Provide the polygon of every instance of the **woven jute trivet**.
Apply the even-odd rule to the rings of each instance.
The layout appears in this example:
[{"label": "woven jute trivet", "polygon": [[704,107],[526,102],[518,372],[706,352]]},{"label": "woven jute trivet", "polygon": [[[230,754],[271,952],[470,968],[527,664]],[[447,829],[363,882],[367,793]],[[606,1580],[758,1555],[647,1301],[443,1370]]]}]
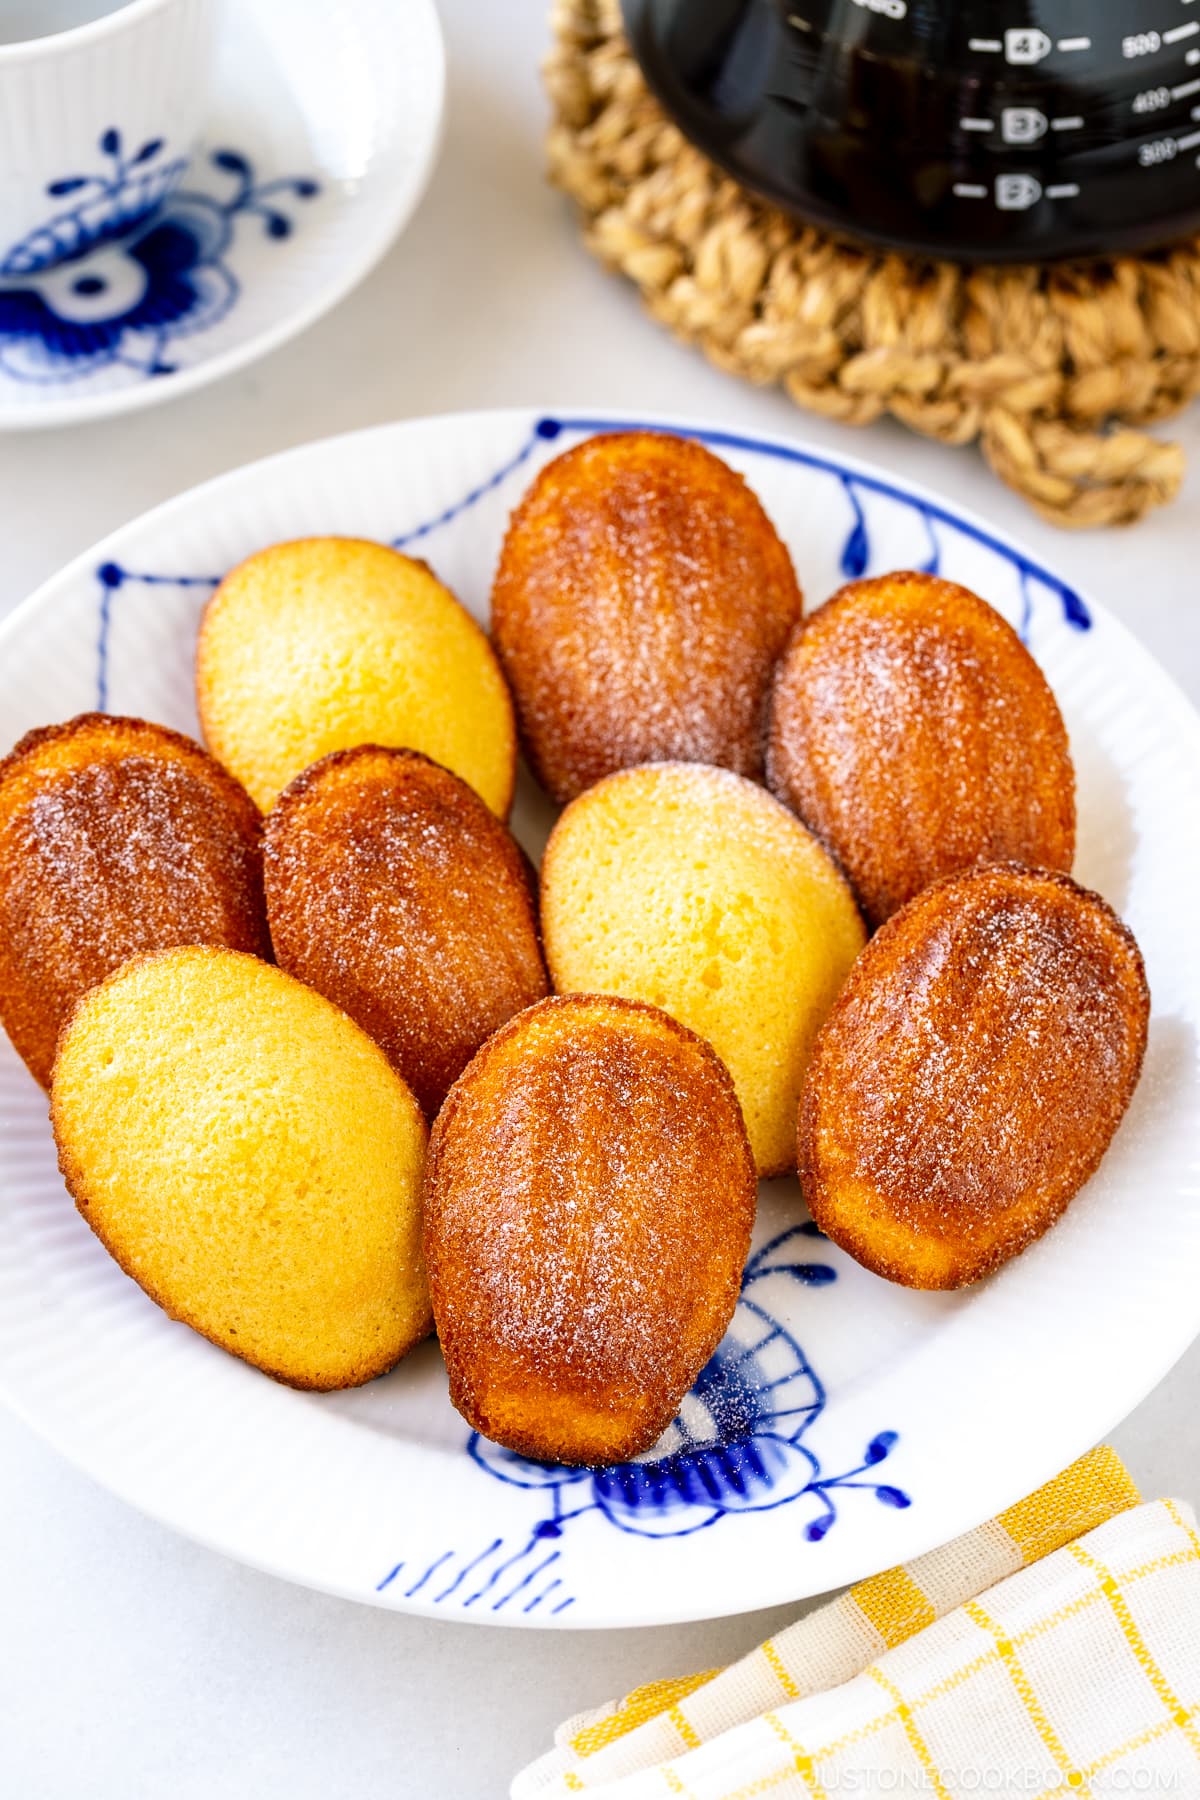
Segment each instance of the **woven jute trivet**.
[{"label": "woven jute trivet", "polygon": [[1174,414],[1200,390],[1200,238],[1152,255],[1073,265],[968,268],[864,250],[797,224],[747,193],[686,140],[649,92],[622,32],[619,0],[556,0],[552,16],[554,43],[544,71],[555,115],[547,144],[551,176],[583,209],[586,243],[602,261],[635,281],[652,313],[680,337],[698,344],[716,365],[759,384],[780,383],[799,405],[835,419],[863,425],[888,412],[913,429],[954,445],[978,441],[993,470],[1055,524],[1084,527],[1132,521],[1176,494],[1184,471],[1182,450],[1139,429]]}]

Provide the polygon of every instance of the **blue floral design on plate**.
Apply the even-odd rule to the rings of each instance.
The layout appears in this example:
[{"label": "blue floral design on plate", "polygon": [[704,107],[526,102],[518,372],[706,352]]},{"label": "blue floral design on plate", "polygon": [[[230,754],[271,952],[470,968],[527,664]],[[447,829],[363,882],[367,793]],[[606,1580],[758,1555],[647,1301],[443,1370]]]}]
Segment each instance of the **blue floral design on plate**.
[{"label": "blue floral design on plate", "polygon": [[[838,1519],[838,1498],[849,1490],[864,1490],[885,1506],[905,1510],[912,1503],[906,1491],[873,1475],[898,1443],[898,1434],[884,1429],[871,1439],[855,1467],[829,1475],[808,1436],[826,1406],[826,1390],[796,1338],[775,1317],[770,1300],[773,1284],[781,1301],[794,1286],[827,1287],[837,1279],[833,1266],[808,1259],[806,1241],[823,1237],[809,1222],[782,1231],[751,1256],[743,1275],[741,1296],[729,1330],[658,1443],[640,1458],[610,1467],[584,1468],[534,1461],[472,1432],[467,1450],[479,1467],[498,1480],[530,1493],[538,1513],[523,1544],[514,1551],[501,1537],[467,1560],[445,1551],[399,1592],[469,1609],[480,1601],[495,1613],[519,1598],[526,1613],[550,1599],[550,1614],[566,1610],[575,1597],[562,1593],[562,1538],[571,1522],[592,1513],[623,1533],[659,1539],[692,1535],[728,1517],[804,1503],[803,1537],[814,1544],[824,1538]],[[411,1568],[401,1561],[376,1586],[383,1593]],[[542,1586],[534,1585],[557,1564],[559,1570]]]},{"label": "blue floral design on plate", "polygon": [[906,1509],[911,1502],[902,1489],[876,1481],[868,1472],[885,1460],[898,1440],[895,1432],[881,1431],[866,1448],[860,1465],[836,1475],[825,1474],[815,1450],[803,1441],[825,1408],[827,1393],[797,1340],[768,1309],[764,1284],[780,1277],[785,1285],[829,1286],[837,1277],[830,1265],[801,1259],[804,1239],[822,1235],[808,1222],[782,1232],[751,1257],[744,1272],[741,1297],[728,1333],[698,1378],[666,1433],[650,1451],[630,1462],[594,1469],[535,1462],[473,1434],[468,1449],[478,1464],[497,1479],[546,1495],[550,1511],[533,1529],[537,1538],[558,1538],[567,1522],[593,1509],[621,1531],[652,1537],[683,1536],[712,1526],[731,1514],[772,1509],[808,1498],[811,1512],[803,1535],[818,1542],[837,1521],[836,1494],[851,1488],[865,1489],[886,1505]]},{"label": "blue floral design on plate", "polygon": [[0,374],[25,383],[63,383],[119,366],[149,377],[172,373],[176,365],[165,356],[171,339],[207,330],[227,315],[239,297],[239,283],[227,261],[239,216],[256,216],[269,239],[288,238],[294,223],[284,206],[289,199],[310,201],[320,190],[312,177],[284,177],[258,184],[249,158],[227,147],[208,153],[208,166],[217,171],[226,191],[212,195],[177,186],[187,164],[171,156],[164,139],[150,139],[127,158],[119,131],[111,128],[100,137],[99,149],[108,166],[104,173],[67,175],[49,185],[48,196],[73,202],[9,250],[0,266]]},{"label": "blue floral design on plate", "polygon": [[[872,559],[872,544],[865,501],[876,495],[906,506],[920,517],[927,541],[927,553],[920,566],[928,573],[940,573],[942,559],[941,532],[951,532],[996,553],[1013,568],[1019,580],[1021,608],[1018,629],[1023,642],[1029,643],[1036,588],[1056,598],[1068,627],[1080,632],[1091,629],[1091,616],[1082,597],[1059,577],[989,531],[930,498],[912,493],[888,480],[795,445],[721,430],[599,416],[540,416],[516,451],[482,480],[429,517],[419,521],[388,540],[397,549],[407,550],[457,521],[512,478],[562,433],[585,435],[603,431],[675,429],[719,451],[738,450],[824,472],[838,483],[851,510],[851,523],[841,551],[840,569],[848,579],[867,573]],[[216,587],[221,576],[135,570],[110,560],[96,569],[101,599],[98,647],[97,706],[107,710],[109,682],[109,643],[114,593],[127,584],[173,587]],[[3,337],[0,331],[0,370],[3,366]],[[279,223],[269,228],[279,236]]]}]

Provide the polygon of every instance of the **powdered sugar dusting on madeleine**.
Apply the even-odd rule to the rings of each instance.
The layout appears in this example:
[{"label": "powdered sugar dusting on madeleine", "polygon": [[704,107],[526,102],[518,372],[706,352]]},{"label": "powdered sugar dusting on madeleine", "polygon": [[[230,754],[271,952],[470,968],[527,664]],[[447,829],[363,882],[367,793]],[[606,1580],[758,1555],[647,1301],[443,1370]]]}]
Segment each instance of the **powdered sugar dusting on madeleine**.
[{"label": "powdered sugar dusting on madeleine", "polygon": [[287,789],[267,820],[265,852],[267,903],[274,947],[280,964],[340,1006],[379,1043],[432,1118],[450,1085],[489,1033],[547,992],[533,893],[521,852],[506,829],[464,781],[415,752],[368,747],[335,753],[310,768]]},{"label": "powdered sugar dusting on madeleine", "polygon": [[664,434],[631,432],[595,436],[547,464],[513,515],[491,598],[495,642],[516,698],[522,733],[539,779],[558,800],[568,799],[615,768],[664,759],[708,761],[757,777],[762,771],[763,708],[771,671],[803,606],[786,548],[744,480],[699,444]]},{"label": "powdered sugar dusting on madeleine", "polygon": [[1065,728],[1045,677],[1006,621],[971,591],[929,575],[904,572],[850,584],[812,615],[793,639],[775,677],[770,716],[767,774],[772,788],[832,850],[845,870],[871,923],[879,923],[929,882],[979,861],[1019,860],[1069,870],[1074,849],[1074,778]]},{"label": "powdered sugar dusting on madeleine", "polygon": [[246,794],[197,744],[160,726],[104,715],[83,715],[74,721],[30,734],[0,766],[0,1017],[36,1076],[48,1084],[57,1031],[78,996],[133,955],[184,944],[209,943],[269,955],[262,891],[258,813]]},{"label": "powdered sugar dusting on madeleine", "polygon": [[656,1440],[723,1333],[735,1306],[756,1202],[753,1166],[730,1080],[710,1048],[658,1011],[610,998],[570,996],[546,1001],[514,1020],[486,1045],[453,1088],[434,1129],[426,1187],[426,1251],[436,1318],[455,1403],[479,1430],[527,1454],[571,1461],[613,1461],[640,1452]]},{"label": "powdered sugar dusting on madeleine", "polygon": [[1140,954],[1131,935],[1104,902],[1059,873],[993,864],[928,888],[884,926],[863,953],[817,1040],[800,1109],[800,1172],[806,1198],[822,1228],[867,1265],[910,1286],[951,1287],[976,1279],[1020,1250],[1051,1224],[1098,1165],[1129,1102],[1145,1050],[1149,1000]]}]

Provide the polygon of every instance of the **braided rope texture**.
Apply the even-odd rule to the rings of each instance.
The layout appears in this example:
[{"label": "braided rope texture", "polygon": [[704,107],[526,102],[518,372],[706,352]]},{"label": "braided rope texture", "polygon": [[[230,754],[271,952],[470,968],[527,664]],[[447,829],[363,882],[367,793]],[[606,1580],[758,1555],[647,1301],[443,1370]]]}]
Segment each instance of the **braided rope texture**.
[{"label": "braided rope texture", "polygon": [[780,383],[798,405],[845,423],[867,424],[887,412],[914,430],[953,445],[978,441],[993,471],[1047,519],[1062,526],[1087,527],[1132,522],[1177,494],[1185,467],[1182,449],[1142,429],[1176,413],[1200,391],[1200,237],[1151,255],[1072,264],[968,268],[852,247],[815,228],[799,225],[746,192],[689,143],[650,94],[622,31],[619,0],[555,0],[545,78],[553,109],[547,152],[551,179],[580,205],[588,248],[637,285],[650,312],[682,339],[698,344],[717,366],[759,384]]}]

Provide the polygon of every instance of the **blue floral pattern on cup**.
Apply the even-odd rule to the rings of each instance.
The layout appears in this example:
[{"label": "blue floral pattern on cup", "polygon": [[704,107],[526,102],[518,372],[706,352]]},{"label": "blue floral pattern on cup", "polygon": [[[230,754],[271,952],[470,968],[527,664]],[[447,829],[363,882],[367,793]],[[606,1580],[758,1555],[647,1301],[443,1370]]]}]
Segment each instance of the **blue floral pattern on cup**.
[{"label": "blue floral pattern on cup", "polygon": [[98,173],[66,175],[50,184],[49,197],[71,202],[9,251],[0,267],[0,374],[22,382],[63,383],[118,366],[148,377],[172,373],[177,365],[166,354],[173,339],[207,330],[228,314],[241,290],[228,260],[239,218],[255,216],[269,239],[286,239],[294,228],[287,201],[310,201],[320,190],[314,178],[289,176],[258,183],[248,157],[227,147],[209,153],[208,161],[226,191],[212,195],[176,186],[185,166],[160,139],[150,139],[128,156],[116,128],[104,132],[98,146],[106,166]]}]

